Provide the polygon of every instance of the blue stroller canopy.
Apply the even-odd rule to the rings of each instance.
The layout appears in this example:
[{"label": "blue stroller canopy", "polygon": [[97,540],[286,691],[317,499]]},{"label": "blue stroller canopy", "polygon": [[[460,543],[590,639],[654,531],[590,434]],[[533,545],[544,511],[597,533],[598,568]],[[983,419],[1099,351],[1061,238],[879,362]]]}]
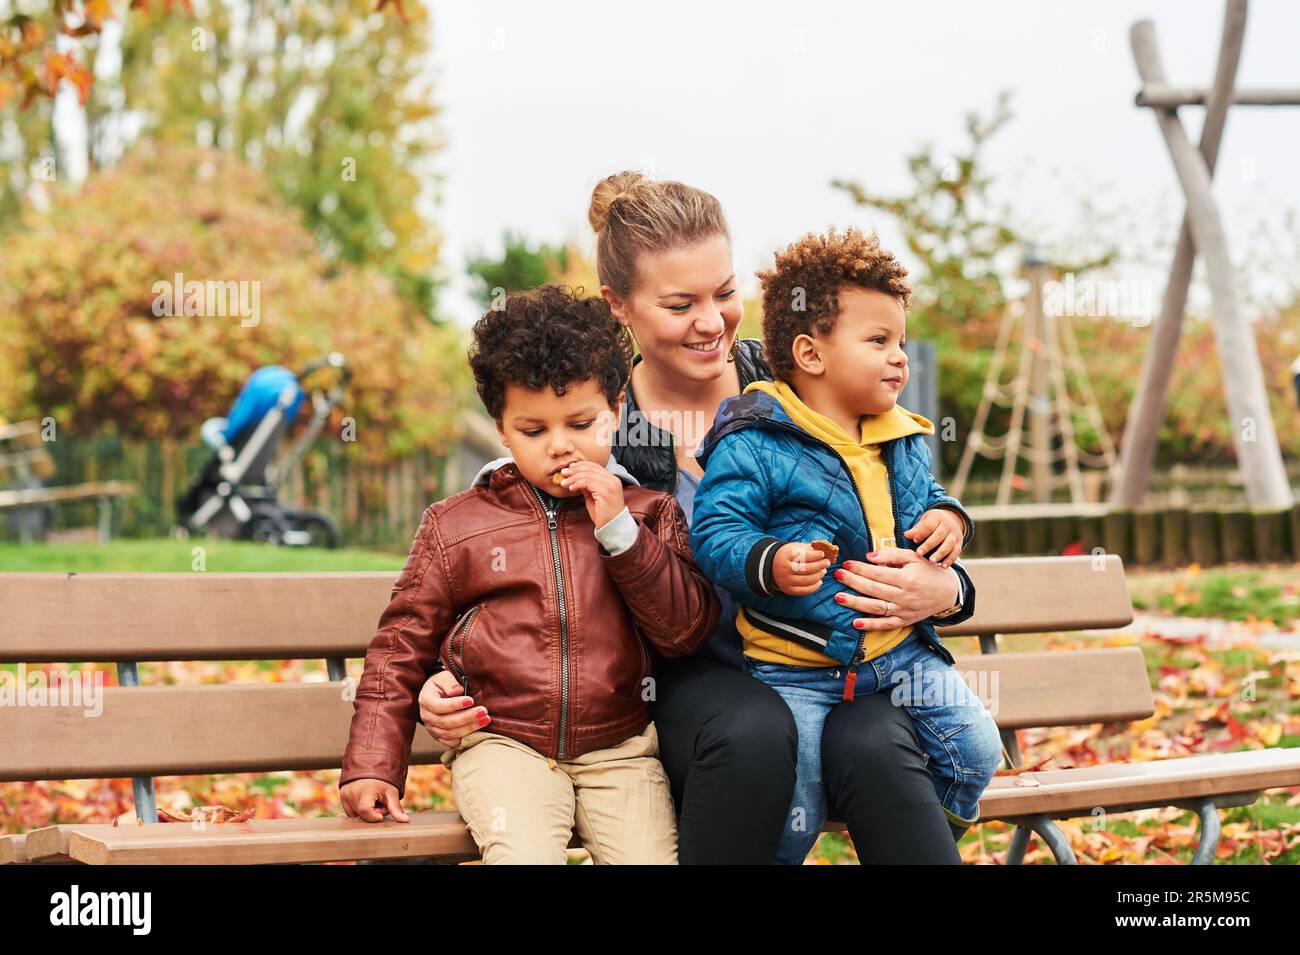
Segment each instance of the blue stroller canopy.
[{"label": "blue stroller canopy", "polygon": [[283,366],[269,365],[258,369],[249,378],[239,393],[228,415],[223,433],[227,442],[233,443],[245,429],[253,427],[276,405],[280,395],[286,386],[292,386],[296,394],[286,411],[286,421],[293,421],[306,394],[299,385],[295,374]]}]

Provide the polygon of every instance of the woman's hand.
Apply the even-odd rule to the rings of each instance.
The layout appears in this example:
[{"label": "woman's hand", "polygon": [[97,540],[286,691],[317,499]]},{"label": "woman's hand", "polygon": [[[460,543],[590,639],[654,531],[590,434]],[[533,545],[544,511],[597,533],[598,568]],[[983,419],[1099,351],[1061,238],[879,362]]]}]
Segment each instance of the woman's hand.
[{"label": "woman's hand", "polygon": [[870,562],[845,561],[835,575],[837,580],[858,593],[839,593],[835,598],[838,603],[874,616],[856,619],[853,625],[862,630],[888,630],[916,623],[953,606],[960,592],[959,578],[955,570],[937,566],[910,549],[882,547],[875,553],[867,555]]},{"label": "woman's hand", "polygon": [[420,692],[418,700],[420,719],[434,739],[450,748],[458,745],[462,737],[487,725],[490,721],[485,707],[474,707],[472,697],[463,695],[463,689],[450,671],[443,670],[430,677]]}]

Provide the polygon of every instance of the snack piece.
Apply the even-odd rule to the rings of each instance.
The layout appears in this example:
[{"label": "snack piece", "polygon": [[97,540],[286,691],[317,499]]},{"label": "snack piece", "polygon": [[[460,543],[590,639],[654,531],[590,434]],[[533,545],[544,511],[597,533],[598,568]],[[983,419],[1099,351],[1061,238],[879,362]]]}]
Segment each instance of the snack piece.
[{"label": "snack piece", "polygon": [[558,472],[556,472],[551,476],[553,482],[557,484],[561,484],[565,476]]},{"label": "snack piece", "polygon": [[822,540],[811,541],[809,545],[827,558],[833,565],[836,561],[838,556],[839,550],[838,546],[828,541]]}]

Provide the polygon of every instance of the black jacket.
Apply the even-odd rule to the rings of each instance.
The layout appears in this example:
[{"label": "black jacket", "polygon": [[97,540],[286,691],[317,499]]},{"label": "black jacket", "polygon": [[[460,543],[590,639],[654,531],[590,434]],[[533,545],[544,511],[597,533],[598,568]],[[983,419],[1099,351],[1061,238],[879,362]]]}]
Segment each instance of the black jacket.
[{"label": "black jacket", "polygon": [[[672,434],[651,424],[636,404],[629,378],[622,411],[622,419],[619,431],[614,437],[612,449],[615,459],[645,487],[675,495],[679,473],[676,463],[675,440]],[[763,343],[757,339],[739,339],[735,360],[742,392],[752,382],[758,380],[772,381],[773,377],[763,355]],[[642,360],[639,353],[633,360],[633,367]]]}]

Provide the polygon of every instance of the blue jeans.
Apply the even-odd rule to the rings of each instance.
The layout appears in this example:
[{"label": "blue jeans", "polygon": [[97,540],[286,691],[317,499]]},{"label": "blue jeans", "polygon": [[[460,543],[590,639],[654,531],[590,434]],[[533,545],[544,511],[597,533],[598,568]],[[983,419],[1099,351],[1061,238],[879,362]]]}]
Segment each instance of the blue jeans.
[{"label": "blue jeans", "polygon": [[[912,716],[940,803],[953,822],[966,827],[979,819],[979,799],[1000,765],[1002,746],[999,730],[987,708],[951,665],[923,640],[911,634],[896,647],[858,665],[854,696],[885,691]],[[745,656],[746,671],[774,689],[785,700],[795,719],[798,735],[797,778],[794,794],[776,857],[777,864],[800,864],[814,845],[829,811],[821,773],[821,739],[824,722],[832,707],[843,701],[847,668],[786,665],[755,660]]]}]

